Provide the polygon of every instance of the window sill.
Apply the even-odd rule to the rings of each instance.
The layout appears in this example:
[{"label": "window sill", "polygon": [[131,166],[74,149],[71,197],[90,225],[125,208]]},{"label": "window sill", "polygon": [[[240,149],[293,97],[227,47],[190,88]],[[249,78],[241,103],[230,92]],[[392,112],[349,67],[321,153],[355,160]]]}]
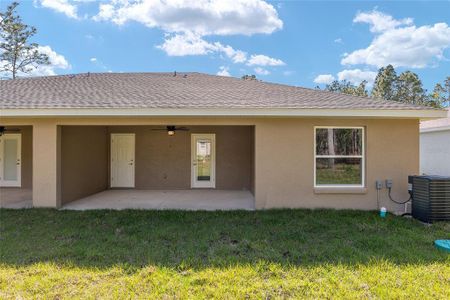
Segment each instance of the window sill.
[{"label": "window sill", "polygon": [[365,187],[315,187],[314,189],[314,193],[317,194],[366,194],[367,192],[367,188]]}]

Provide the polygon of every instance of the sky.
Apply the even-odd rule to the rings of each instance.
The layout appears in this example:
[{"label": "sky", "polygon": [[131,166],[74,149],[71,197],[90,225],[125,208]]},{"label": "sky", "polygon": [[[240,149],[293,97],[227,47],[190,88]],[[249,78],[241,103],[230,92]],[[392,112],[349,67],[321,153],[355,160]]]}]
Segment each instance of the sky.
[{"label": "sky", "polygon": [[[274,1],[252,0],[107,0],[100,1],[85,0],[21,0],[18,11],[25,23],[36,27],[38,32],[32,39],[40,45],[40,51],[50,56],[51,65],[34,68],[32,76],[93,72],[201,72],[226,76],[240,77],[246,74],[254,74],[261,80],[305,87],[323,86],[334,79],[347,80],[357,85],[364,79],[372,84],[378,68],[392,63],[398,72],[409,70],[418,73],[426,88],[431,91],[437,82],[442,82],[450,73],[450,1]],[[0,0],[0,10],[4,10],[11,1]]]}]

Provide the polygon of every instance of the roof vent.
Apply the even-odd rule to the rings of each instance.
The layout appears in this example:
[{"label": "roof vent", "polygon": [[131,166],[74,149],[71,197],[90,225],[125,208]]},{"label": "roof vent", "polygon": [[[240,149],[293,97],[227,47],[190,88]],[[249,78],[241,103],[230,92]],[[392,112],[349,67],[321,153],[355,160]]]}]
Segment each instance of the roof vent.
[{"label": "roof vent", "polygon": [[243,75],[241,78],[244,80],[257,80],[256,75]]}]

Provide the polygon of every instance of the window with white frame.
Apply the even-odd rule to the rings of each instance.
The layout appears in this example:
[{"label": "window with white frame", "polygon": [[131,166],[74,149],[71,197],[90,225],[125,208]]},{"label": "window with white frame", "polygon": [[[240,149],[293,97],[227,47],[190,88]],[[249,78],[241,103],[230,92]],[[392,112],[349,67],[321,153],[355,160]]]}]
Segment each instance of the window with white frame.
[{"label": "window with white frame", "polygon": [[353,186],[364,187],[364,127],[324,127],[320,126],[315,128],[315,155],[314,170],[315,174],[314,183],[316,187],[325,186]]}]

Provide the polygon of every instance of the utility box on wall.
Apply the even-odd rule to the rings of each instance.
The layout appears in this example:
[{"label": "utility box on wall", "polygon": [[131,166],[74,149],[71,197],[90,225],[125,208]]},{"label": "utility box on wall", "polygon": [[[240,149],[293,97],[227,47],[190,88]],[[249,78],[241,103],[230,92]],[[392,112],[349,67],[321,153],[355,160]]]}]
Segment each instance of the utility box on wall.
[{"label": "utility box on wall", "polygon": [[438,176],[412,176],[408,179],[412,185],[412,216],[415,218],[424,222],[431,223],[437,221],[450,221],[450,177]]}]

